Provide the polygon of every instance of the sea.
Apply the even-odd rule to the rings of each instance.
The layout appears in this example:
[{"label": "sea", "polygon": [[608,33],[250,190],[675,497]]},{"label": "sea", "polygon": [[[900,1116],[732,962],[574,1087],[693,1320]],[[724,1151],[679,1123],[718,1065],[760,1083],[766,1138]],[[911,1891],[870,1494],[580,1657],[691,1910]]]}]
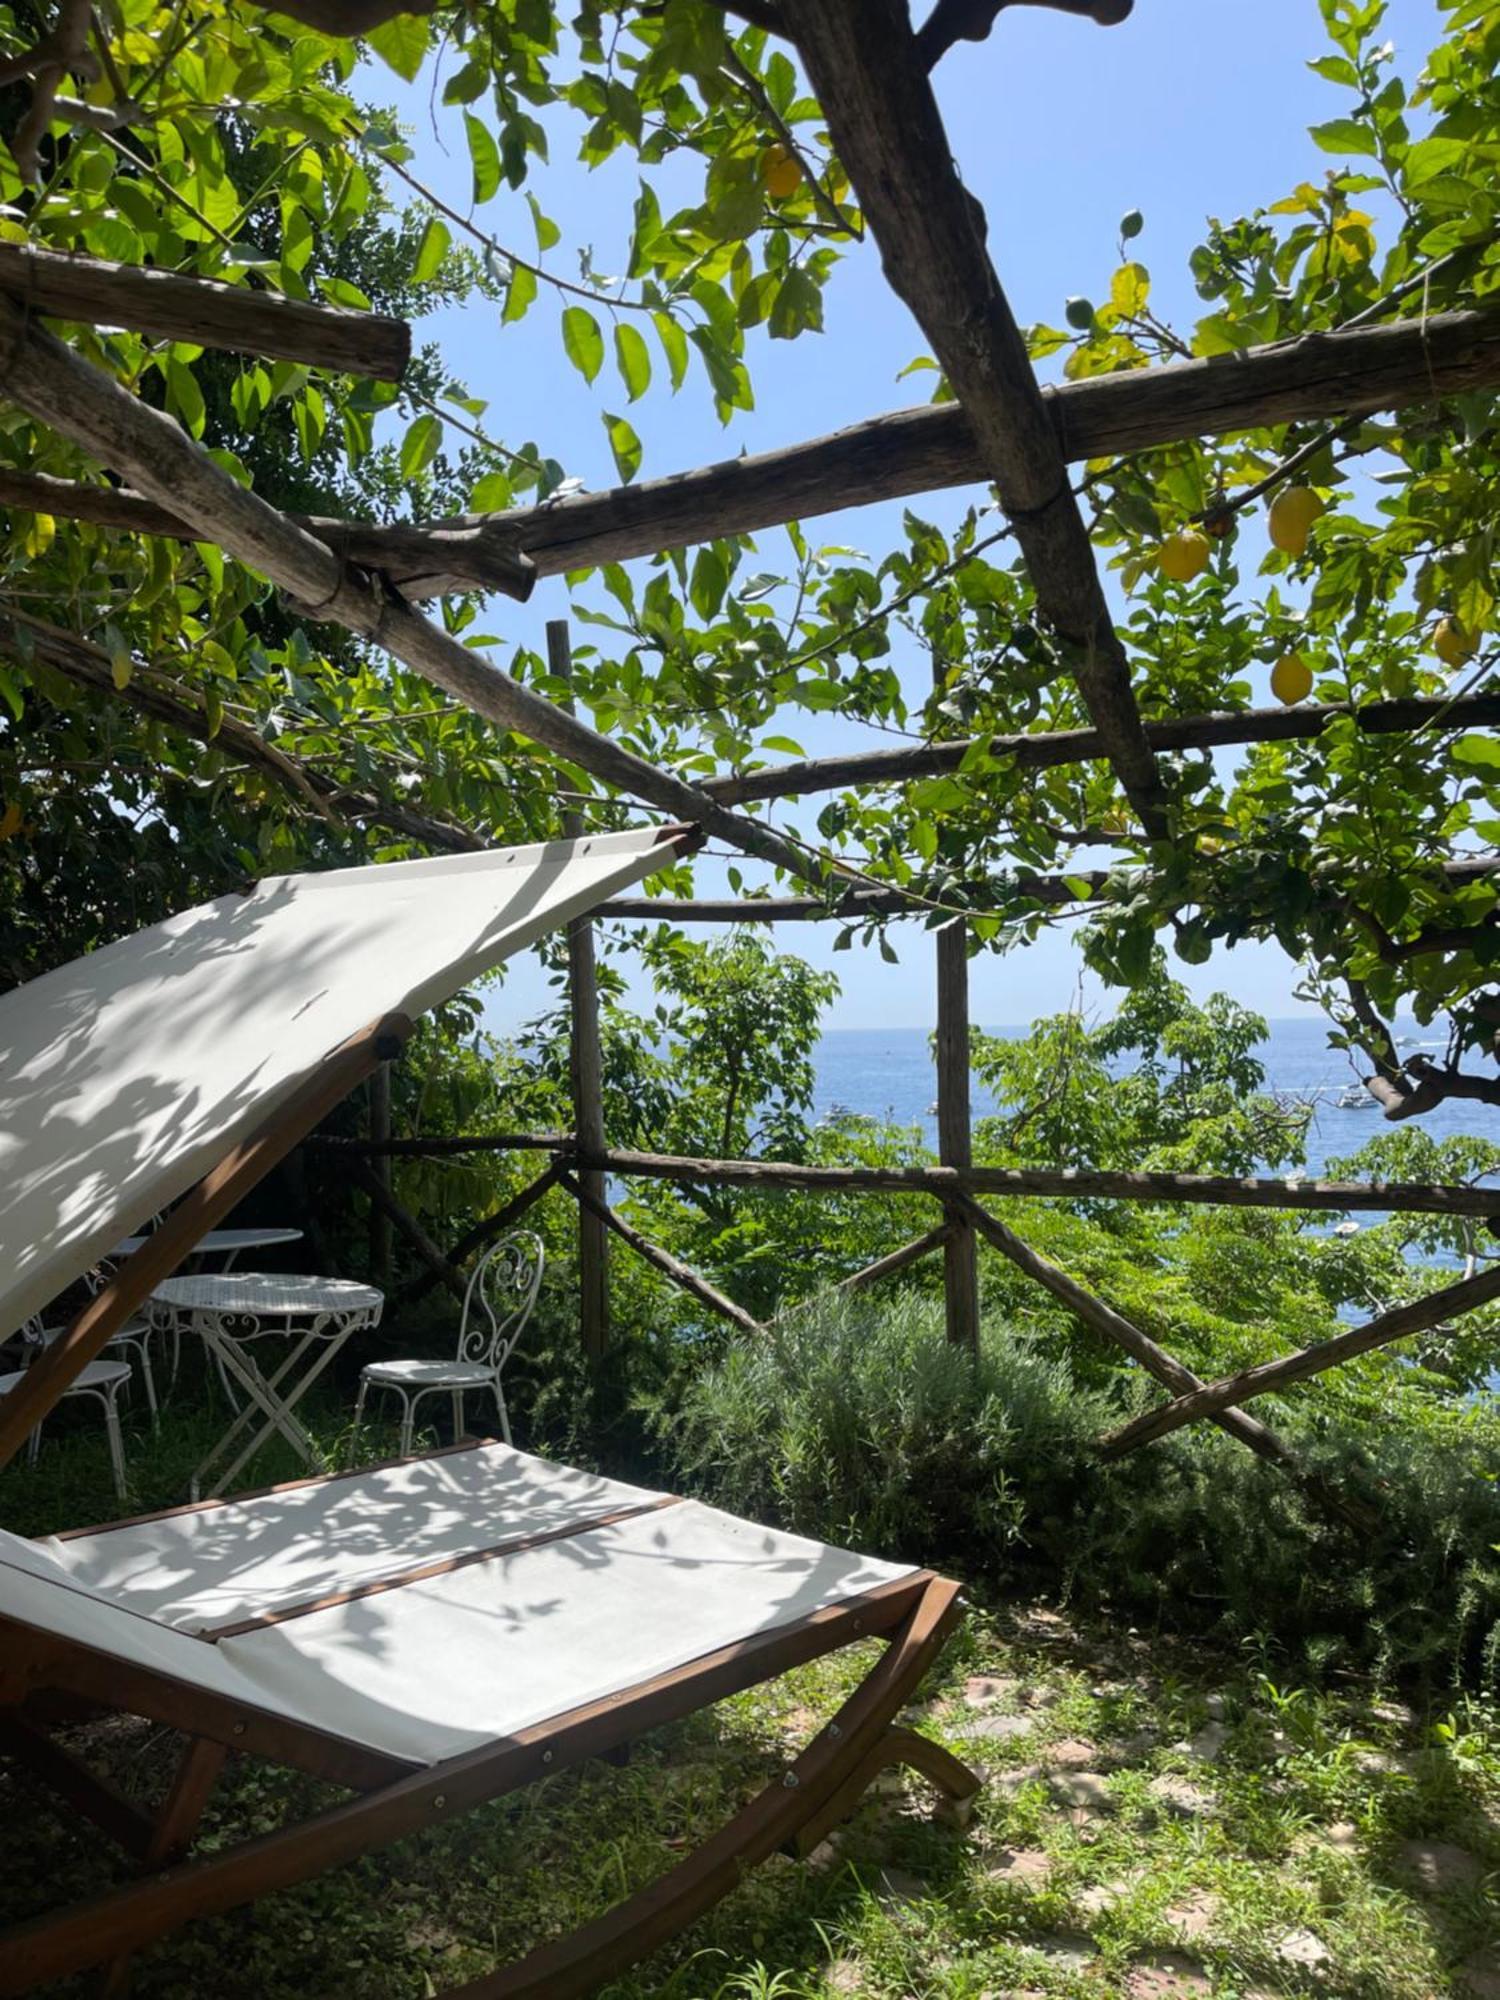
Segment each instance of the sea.
[{"label": "sea", "polygon": [[[817,1048],[814,1111],[819,1120],[848,1111],[917,1128],[928,1145],[936,1148],[935,1077],[929,1028],[825,1029]],[[1310,1179],[1322,1176],[1328,1160],[1352,1154],[1377,1135],[1404,1129],[1387,1122],[1358,1081],[1358,1072],[1346,1053],[1328,1048],[1326,1023],[1320,1018],[1311,1016],[1271,1021],[1258,1054],[1266,1073],[1266,1088],[1312,1104],[1306,1173]],[[1436,1139],[1462,1135],[1484,1137],[1500,1148],[1500,1110],[1460,1100],[1444,1103],[1418,1121],[1419,1129]],[[1439,1060],[1446,1045],[1413,1019],[1397,1020],[1394,1029],[1405,1049],[1422,1049]],[[975,1119],[997,1108],[976,1078],[972,1089],[972,1112]],[[987,1032],[1017,1039],[1028,1031],[1021,1027],[997,1027]]]}]

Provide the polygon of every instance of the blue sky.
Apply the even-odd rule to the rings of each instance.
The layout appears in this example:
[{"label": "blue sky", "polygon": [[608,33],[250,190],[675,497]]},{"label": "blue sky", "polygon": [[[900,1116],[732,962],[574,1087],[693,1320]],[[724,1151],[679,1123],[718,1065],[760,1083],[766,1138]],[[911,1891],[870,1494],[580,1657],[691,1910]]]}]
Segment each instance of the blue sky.
[{"label": "blue sky", "polygon": [[[1231,217],[1267,203],[1334,164],[1307,138],[1307,125],[1345,112],[1348,95],[1311,74],[1306,61],[1328,51],[1316,0],[1139,0],[1131,20],[1109,31],[1031,6],[1007,11],[986,45],[959,44],[935,78],[957,159],[989,215],[990,247],[1019,319],[1059,322],[1067,295],[1106,293],[1122,213],[1140,208],[1147,226],[1131,250],[1152,272],[1154,309],[1186,325],[1202,312],[1186,264],[1208,216]],[[826,293],[826,332],[783,344],[760,337],[749,355],[758,407],[721,428],[699,372],[673,397],[658,381],[629,413],[646,447],[642,478],[795,441],[922,398],[924,377],[895,378],[926,345],[867,245],[851,248]],[[478,303],[421,321],[418,341],[437,340],[450,369],[490,403],[489,427],[513,443],[528,435],[592,487],[616,483],[600,413],[624,408],[623,391],[607,369],[591,388],[559,358],[556,305],[544,294],[522,325],[501,329],[494,311]],[[617,268],[636,180],[625,160],[589,174],[574,161],[578,129],[571,117],[551,119],[552,161],[531,183],[564,234],[547,263],[562,276],[575,276],[577,250],[591,245],[597,270]],[[831,954],[832,931],[803,926],[780,934],[787,948],[839,972],[846,990],[828,1020],[841,1027],[927,1024],[932,1018],[932,946],[918,928],[893,931],[901,963],[886,966],[872,953]],[[973,1015],[982,1022],[1013,1022],[1069,1004],[1080,964],[1064,932],[1019,951],[973,963]],[[468,209],[471,177],[460,108],[437,104],[429,76],[408,87],[383,70],[369,94],[396,107],[418,152],[413,170],[455,207]],[[1178,973],[1199,993],[1224,987],[1271,1017],[1295,1013],[1295,968],[1273,947],[1245,946]],[[1392,0],[1385,23],[1401,74],[1412,80],[1441,26],[1431,0]],[[539,643],[543,623],[568,611],[562,579],[544,581],[527,607],[497,601],[483,623],[506,643]],[[810,538],[880,553],[895,540],[896,510],[874,506],[810,523]],[[523,198],[504,188],[475,218],[492,236],[534,255],[532,220]],[[539,967],[515,966],[494,1004],[496,1026],[514,1025],[547,1002]],[[790,732],[812,753],[859,743],[851,724],[799,716]],[[980,488],[915,503],[931,519],[954,522]],[[760,540],[773,565],[785,547],[775,530]],[[912,686],[920,686],[928,666],[912,658]],[[721,887],[704,865],[703,891]]]}]

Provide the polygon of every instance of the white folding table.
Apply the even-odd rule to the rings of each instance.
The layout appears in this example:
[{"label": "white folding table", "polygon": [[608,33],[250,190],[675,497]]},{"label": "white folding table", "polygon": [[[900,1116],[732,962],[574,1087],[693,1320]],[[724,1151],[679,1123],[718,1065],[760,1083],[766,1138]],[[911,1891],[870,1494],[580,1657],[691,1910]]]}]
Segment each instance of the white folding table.
[{"label": "white folding table", "polygon": [[[262,1226],[208,1230],[196,1243],[187,1267],[189,1271],[199,1268],[198,1259],[207,1256],[222,1257],[221,1271],[228,1272],[240,1252],[254,1248],[278,1247],[302,1240],[303,1230],[287,1226]],[[180,1322],[174,1316],[158,1313],[152,1316],[152,1327],[170,1333],[172,1341],[171,1371],[166,1392],[161,1399],[164,1403],[175,1390],[180,1364],[181,1342]],[[148,1234],[135,1234],[121,1240],[108,1252],[111,1260],[125,1259],[150,1240]],[[235,1407],[235,1400],[225,1380],[225,1389],[231,1407]],[[155,1418],[155,1403],[153,1399],[153,1422]]]},{"label": "white folding table", "polygon": [[[292,1411],[352,1334],[378,1325],[384,1301],[379,1289],[351,1280],[294,1275],[236,1272],[193,1275],[166,1280],[153,1292],[153,1303],[170,1310],[198,1334],[227,1372],[245,1391],[249,1400],[195,1471],[191,1485],[192,1498],[199,1499],[208,1474],[260,1412],[265,1420],[208,1490],[208,1498],[220,1494],[274,1432],[279,1432],[312,1470],[325,1470],[321,1453]],[[271,1375],[264,1374],[249,1351],[253,1341],[277,1337],[289,1350]]]},{"label": "white folding table", "polygon": [[[191,1254],[195,1258],[205,1255],[224,1255],[226,1271],[237,1254],[246,1249],[279,1246],[301,1240],[303,1233],[299,1228],[267,1226],[208,1230],[196,1243]],[[110,1258],[122,1258],[132,1254],[150,1240],[146,1234],[136,1234],[123,1239],[109,1251]]]}]

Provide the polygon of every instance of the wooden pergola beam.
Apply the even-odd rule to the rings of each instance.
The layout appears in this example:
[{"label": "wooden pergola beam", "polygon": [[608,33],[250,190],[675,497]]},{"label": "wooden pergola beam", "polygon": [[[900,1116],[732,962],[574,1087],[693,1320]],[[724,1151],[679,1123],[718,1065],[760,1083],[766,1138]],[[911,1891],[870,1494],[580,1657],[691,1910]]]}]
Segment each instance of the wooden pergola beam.
[{"label": "wooden pergola beam", "polygon": [[573,1175],[565,1171],[558,1176],[558,1184],[575,1199],[582,1211],[592,1216],[632,1248],[641,1259],[653,1266],[680,1288],[745,1333],[759,1336],[766,1331],[751,1315],[694,1270],[640,1232],[603,1199],[594,1195]]},{"label": "wooden pergola beam", "polygon": [[[1203,1388],[1202,1380],[1131,1321],[1042,1256],[972,1198],[961,1194],[954,1204],[986,1242],[1037,1283],[1084,1325],[1124,1350],[1152,1376],[1181,1396]],[[1286,1469],[1322,1507],[1333,1510],[1349,1525],[1357,1519],[1343,1498],[1310,1474],[1289,1446],[1270,1428],[1236,1410],[1224,1410],[1213,1419],[1221,1429],[1261,1457]]]},{"label": "wooden pergola beam", "polygon": [[1413,1183],[1345,1182],[1094,1169],[887,1167],[833,1167],[767,1160],[724,1160],[611,1148],[594,1157],[577,1156],[580,1163],[623,1177],[643,1176],[694,1185],[723,1185],[839,1191],[858,1190],[899,1194],[924,1193],[943,1201],[956,1193],[1071,1199],[1090,1197],[1140,1202],[1341,1212],[1388,1211],[1464,1215],[1500,1222],[1500,1187],[1449,1186]]},{"label": "wooden pergola beam", "polygon": [[533,1149],[613,1174],[649,1176],[686,1183],[927,1194],[943,1199],[956,1191],[1051,1199],[1089,1197],[1144,1202],[1307,1209],[1325,1212],[1391,1211],[1467,1215],[1500,1223],[1500,1187],[1394,1182],[1344,1182],[1075,1168],[896,1168],[817,1166],[760,1159],[730,1160],[609,1148],[594,1156],[583,1156],[569,1133],[402,1137],[373,1148],[367,1140],[321,1137],[304,1142],[310,1151],[398,1157],[445,1157],[500,1150]]},{"label": "wooden pergola beam", "polygon": [[[599,906],[595,915],[633,921],[653,920],[677,923],[765,923],[831,921],[855,923],[883,917],[932,918],[932,908],[901,889],[853,890],[831,901],[821,897],[788,897],[700,899],[617,897]],[[1058,909],[1081,908],[1098,901],[1133,897],[1150,886],[1150,871],[1135,869],[1107,870],[1078,868],[1065,874],[1037,875],[1015,872],[1008,885],[1015,898]],[[1432,871],[1449,889],[1500,875],[1500,857],[1480,856],[1437,864]],[[975,888],[976,909],[984,907],[984,890]]]},{"label": "wooden pergola beam", "polygon": [[[981,482],[989,476],[968,417],[958,404],[944,404],[889,413],[803,443],[670,476],[491,515],[461,515],[440,523],[371,523],[299,516],[308,531],[337,544],[355,562],[381,571],[411,599],[486,589],[524,597],[534,579],[695,543],[711,536],[749,533],[855,506]],[[1500,312],[1487,308],[1307,336],[1210,360],[1191,360],[1046,388],[1041,397],[1059,449],[1068,462],[1120,455],[1202,436],[1411,407],[1500,382]],[[120,488],[0,470],[0,503],[134,532],[195,541],[199,534],[172,506]]]},{"label": "wooden pergola beam", "polygon": [[242,285],[49,250],[28,244],[0,241],[0,287],[27,310],[71,321],[129,328],[152,336],[291,361],[392,382],[400,381],[411,356],[411,329],[406,322],[390,316],[307,302]]},{"label": "wooden pergola beam", "polygon": [[[981,743],[988,755],[1021,769],[1039,770],[1103,760],[1108,754],[1098,730],[1082,729],[957,739],[787,763],[705,781],[705,788],[726,805],[887,783],[899,783],[956,772]],[[1412,697],[1364,703],[1314,703],[1201,714],[1145,722],[1145,733],[1154,751],[1171,751],[1314,740],[1339,720],[1350,719],[1363,734],[1382,735],[1500,726],[1500,692],[1458,697]]]},{"label": "wooden pergola beam", "polygon": [[1258,1365],[1204,1386],[1138,1418],[1100,1441],[1105,1457],[1120,1457],[1203,1417],[1213,1417],[1256,1396],[1282,1389],[1399,1339],[1449,1321],[1500,1296],[1500,1264],[1439,1291],[1377,1315],[1362,1326],[1282,1358]]},{"label": "wooden pergola beam", "polygon": [[1104,594],[1087,528],[1025,344],[986,249],[984,212],[961,181],[910,22],[907,0],[798,0],[794,29],[798,50],[869,228],[881,250],[887,279],[921,326],[972,428],[986,474],[992,479],[1031,577],[1040,618],[1051,627],[1131,805],[1151,839],[1168,833],[1165,792],[1134,699],[1129,662]]},{"label": "wooden pergola beam", "polygon": [[154,504],[170,507],[197,523],[197,538],[214,542],[237,560],[269,577],[309,619],[333,622],[389,653],[496,726],[529,737],[614,788],[718,836],[737,849],[821,887],[821,866],[769,828],[733,813],[692,785],[601,735],[508,675],[416,611],[400,596],[233,479],[168,414],[151,408],[39,326],[22,307],[0,292],[0,353],[5,355],[0,386],[7,398],[126,478]]}]

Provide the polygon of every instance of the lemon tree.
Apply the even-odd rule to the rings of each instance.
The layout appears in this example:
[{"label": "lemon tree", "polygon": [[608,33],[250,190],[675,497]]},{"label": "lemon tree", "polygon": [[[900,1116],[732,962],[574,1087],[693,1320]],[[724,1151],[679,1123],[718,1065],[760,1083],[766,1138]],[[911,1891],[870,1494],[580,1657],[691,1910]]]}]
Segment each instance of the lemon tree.
[{"label": "lemon tree", "polygon": [[[569,482],[540,412],[522,428],[456,378],[420,325],[435,301],[463,301],[505,341],[523,324],[551,327],[560,393],[596,398],[621,481],[666,470],[627,414],[653,379],[729,414],[751,405],[754,372],[787,365],[785,341],[812,338],[860,220],[790,46],[697,0],[559,8],[529,0],[394,16],[311,0],[282,15],[215,0],[126,0],[99,13],[40,125],[28,57],[50,25],[46,9],[0,8],[0,233],[28,242],[413,318],[421,350],[401,388],[106,329],[67,336],[278,503],[307,513],[422,517],[546,502]],[[1070,663],[1039,616],[1002,521],[983,496],[955,526],[912,507],[889,548],[871,559],[791,527],[574,573],[578,705],[601,729],[694,778],[793,753],[810,714],[976,743],[946,777],[807,798],[780,815],[810,847],[914,893],[934,920],[967,909],[980,942],[1003,949],[1073,916],[1027,890],[1032,871],[1077,879],[1083,951],[1108,980],[1140,982],[1162,942],[1193,963],[1246,936],[1279,941],[1350,1038],[1406,1086],[1388,1026],[1398,1009],[1452,1026],[1452,1058],[1428,1087],[1495,1097],[1496,884],[1440,865],[1500,845],[1500,750],[1483,730],[1373,736],[1340,719],[1313,740],[1163,756],[1172,836],[1153,846],[1103,763],[1033,770],[985,749],[990,734],[1085,725]],[[8,980],[245,875],[302,863],[550,833],[585,776],[475,720],[381,658],[292,613],[219,552],[14,510],[0,563],[0,973]],[[1479,689],[1496,662],[1497,399],[1480,391],[1352,422],[1311,418],[1089,463],[1078,474],[1146,719],[1246,708],[1280,668],[1281,699],[1364,703]],[[1398,75],[1375,0],[1320,0],[1329,117],[1312,130],[1327,175],[1265,188],[1264,206],[1149,254],[1186,259],[1202,310],[1180,327],[1160,316],[1140,210],[1120,219],[1118,258],[1027,337],[1037,362],[1073,381],[1350,325],[1491,304],[1499,287],[1500,21],[1482,0],[1446,0],[1426,64]],[[625,157],[640,183],[627,234],[582,263],[548,212],[548,155],[564,145],[584,167]],[[428,81],[447,139],[469,158],[473,204],[462,214],[432,197],[381,90],[385,75]],[[77,452],[10,411],[0,429],[0,468],[70,478],[98,476]],[[519,677],[553,693],[540,658],[504,642],[504,610],[450,600],[450,629],[491,639]],[[525,198],[529,234],[497,233],[501,189]],[[1079,873],[1101,849],[1116,873],[1102,897]],[[628,809],[595,797],[598,824]]]}]

